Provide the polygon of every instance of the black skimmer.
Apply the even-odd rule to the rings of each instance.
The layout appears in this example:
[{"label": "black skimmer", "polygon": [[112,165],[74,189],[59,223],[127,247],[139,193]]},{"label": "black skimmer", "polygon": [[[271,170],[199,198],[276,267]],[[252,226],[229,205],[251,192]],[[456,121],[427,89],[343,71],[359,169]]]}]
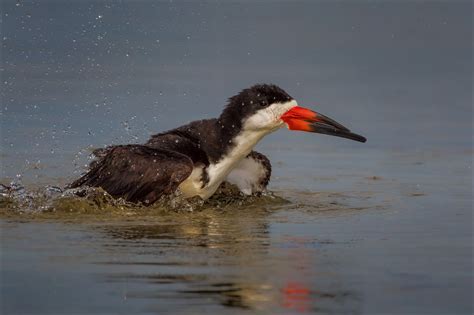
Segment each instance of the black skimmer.
[{"label": "black skimmer", "polygon": [[195,121],[183,126],[152,136],[146,144],[116,145],[93,151],[97,159],[91,163],[89,171],[68,187],[73,188],[83,186],[100,187],[116,198],[120,197],[131,202],[138,202],[150,206],[163,195],[170,194],[179,189],[186,198],[198,196],[205,200],[214,194],[220,185],[225,181],[235,185],[246,195],[262,192],[268,184],[271,173],[271,164],[267,157],[252,148],[265,136],[286,125],[289,130],[298,130],[342,137],[365,143],[365,138],[352,132],[341,124],[321,114],[299,106],[295,100],[283,90],[276,85],[259,84],[243,90],[231,98],[219,118]]}]

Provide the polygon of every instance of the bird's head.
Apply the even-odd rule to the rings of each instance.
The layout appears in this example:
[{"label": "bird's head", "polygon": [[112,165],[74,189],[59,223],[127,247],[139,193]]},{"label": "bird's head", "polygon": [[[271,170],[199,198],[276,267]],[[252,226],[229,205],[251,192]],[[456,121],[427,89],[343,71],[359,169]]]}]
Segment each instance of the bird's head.
[{"label": "bird's head", "polygon": [[244,90],[229,99],[229,104],[221,115],[221,119],[228,122],[231,121],[238,122],[243,130],[268,133],[286,125],[289,130],[296,130],[331,135],[350,139],[361,142],[365,142],[366,138],[357,134],[350,132],[350,130],[332,119],[319,113],[303,107],[298,106],[297,102],[287,93],[276,85],[258,84]]}]

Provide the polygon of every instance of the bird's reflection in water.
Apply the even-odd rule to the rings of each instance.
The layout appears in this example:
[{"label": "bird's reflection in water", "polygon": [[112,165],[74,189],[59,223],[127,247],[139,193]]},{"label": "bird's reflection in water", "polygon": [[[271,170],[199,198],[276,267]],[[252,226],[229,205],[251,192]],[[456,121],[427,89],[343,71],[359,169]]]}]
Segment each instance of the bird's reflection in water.
[{"label": "bird's reflection in water", "polygon": [[[268,214],[261,211],[250,212],[236,212],[230,213],[211,212],[189,215],[179,215],[163,218],[158,222],[143,222],[137,225],[105,226],[99,228],[106,233],[105,251],[119,259],[112,261],[104,261],[98,262],[111,268],[106,281],[125,284],[124,299],[145,299],[149,303],[146,310],[159,312],[163,310],[177,309],[216,308],[215,311],[224,311],[227,307],[256,310],[289,310],[303,313],[321,309],[320,301],[337,299],[339,303],[345,299],[354,300],[354,294],[340,289],[329,292],[312,287],[313,279],[304,280],[315,266],[311,258],[315,253],[315,248],[300,248],[297,253],[291,253],[292,249],[270,238]],[[300,251],[311,251],[302,255],[302,259],[298,258]]]}]

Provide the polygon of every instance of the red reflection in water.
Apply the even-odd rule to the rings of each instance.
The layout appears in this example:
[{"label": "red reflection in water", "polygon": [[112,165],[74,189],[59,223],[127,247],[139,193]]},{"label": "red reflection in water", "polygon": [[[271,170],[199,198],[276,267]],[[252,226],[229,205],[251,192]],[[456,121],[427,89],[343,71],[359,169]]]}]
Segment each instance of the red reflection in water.
[{"label": "red reflection in water", "polygon": [[293,282],[289,282],[283,289],[283,304],[282,302],[283,307],[302,313],[308,312],[310,309],[310,290],[304,284]]}]

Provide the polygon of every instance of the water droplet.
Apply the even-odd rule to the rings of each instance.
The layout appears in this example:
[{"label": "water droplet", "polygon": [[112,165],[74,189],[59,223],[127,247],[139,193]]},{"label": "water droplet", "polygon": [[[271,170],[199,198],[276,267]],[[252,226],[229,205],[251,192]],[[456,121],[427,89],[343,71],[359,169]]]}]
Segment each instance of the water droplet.
[{"label": "water droplet", "polygon": [[51,186],[49,185],[45,187],[46,192],[49,193],[56,194],[54,193],[58,194],[56,193],[61,193],[64,191],[59,187],[55,186]]}]

